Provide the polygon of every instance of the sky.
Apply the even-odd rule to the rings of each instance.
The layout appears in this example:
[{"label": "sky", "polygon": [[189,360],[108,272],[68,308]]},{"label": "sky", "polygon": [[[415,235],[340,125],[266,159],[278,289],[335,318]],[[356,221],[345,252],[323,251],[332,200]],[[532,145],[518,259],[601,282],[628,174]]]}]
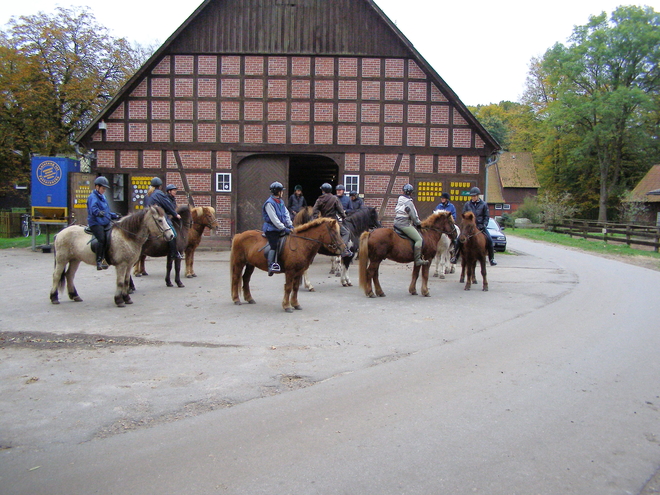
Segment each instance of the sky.
[{"label": "sky", "polygon": [[[648,5],[660,13],[660,0],[648,0],[641,2],[618,0],[556,0],[552,2],[534,2],[527,0],[473,0],[469,1],[425,0],[375,0],[377,4],[396,25],[466,105],[485,105],[502,101],[519,101],[523,93],[530,61],[534,57],[540,57],[557,42],[566,43],[575,26],[587,24],[590,16],[606,11],[609,15],[618,5]],[[113,36],[126,38],[144,45],[161,44],[194,12],[202,0],[167,2],[152,0],[66,0],[59,2],[47,0],[0,1],[0,25],[4,26],[12,16],[32,15],[38,12],[53,13],[56,7],[88,6],[100,24],[107,27]]]}]

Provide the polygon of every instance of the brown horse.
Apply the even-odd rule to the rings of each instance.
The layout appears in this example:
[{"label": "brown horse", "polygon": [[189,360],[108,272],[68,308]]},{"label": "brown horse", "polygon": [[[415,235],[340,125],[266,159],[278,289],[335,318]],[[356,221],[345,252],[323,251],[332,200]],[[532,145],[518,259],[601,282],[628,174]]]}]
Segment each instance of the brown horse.
[{"label": "brown horse", "polygon": [[462,214],[462,223],[463,229],[459,239],[462,244],[461,252],[462,266],[461,276],[459,282],[462,283],[466,280],[464,290],[470,290],[472,284],[476,284],[476,264],[478,260],[481,267],[481,273],[483,280],[483,291],[488,291],[488,286],[486,266],[486,262],[488,251],[486,245],[486,239],[484,234],[477,228],[474,213],[472,212],[466,212]]},{"label": "brown horse", "polygon": [[214,208],[208,206],[192,208],[192,226],[188,234],[188,243],[185,249],[186,278],[196,277],[193,267],[194,261],[194,254],[201,241],[205,228],[213,230],[218,228],[218,221],[216,217],[216,212]]},{"label": "brown horse", "polygon": [[[400,237],[392,228],[381,228],[373,231],[363,233],[360,238],[359,274],[360,286],[368,297],[385,296],[379,282],[379,267],[382,260],[389,259],[399,263],[408,263],[414,261],[412,240]],[[436,211],[422,222],[420,232],[423,238],[422,259],[432,260],[436,253],[439,240],[443,233],[449,235],[454,232],[454,224],[452,215],[446,211]],[[430,296],[428,288],[429,264],[422,267],[422,284],[421,291],[424,296]],[[411,283],[409,289],[410,294],[417,295],[416,283],[419,276],[420,266],[414,266]],[[375,294],[372,288],[372,282],[375,289]]]},{"label": "brown horse", "polygon": [[[127,216],[115,223],[111,231],[106,258],[116,269],[116,289],[114,299],[117,306],[121,307],[132,303],[129,294],[130,269],[138,260],[142,246],[148,239],[156,237],[172,238],[173,232],[167,222],[165,212],[159,206],[153,206]],[[92,235],[85,232],[85,227],[74,225],[66,228],[56,235],[54,243],[55,268],[53,274],[53,283],[50,296],[52,304],[59,304],[58,293],[66,283],[70,300],[78,302],[82,301],[77,292],[74,282],[75,274],[81,262],[92,265],[96,264],[96,255],[92,249]]]},{"label": "brown horse", "polygon": [[[340,254],[342,245],[338,222],[334,219],[320,218],[295,228],[293,232],[286,239],[278,258],[281,269],[285,274],[284,297],[281,305],[286,312],[293,312],[293,309],[302,309],[297,300],[298,290],[303,273],[307,270],[313,259],[322,247],[334,254]],[[250,304],[255,304],[250,291],[249,283],[255,267],[264,271],[268,271],[268,265],[264,250],[269,243],[260,231],[252,230],[235,235],[232,241],[230,260],[232,301],[236,304],[240,304],[239,294],[242,278],[243,299]]]}]

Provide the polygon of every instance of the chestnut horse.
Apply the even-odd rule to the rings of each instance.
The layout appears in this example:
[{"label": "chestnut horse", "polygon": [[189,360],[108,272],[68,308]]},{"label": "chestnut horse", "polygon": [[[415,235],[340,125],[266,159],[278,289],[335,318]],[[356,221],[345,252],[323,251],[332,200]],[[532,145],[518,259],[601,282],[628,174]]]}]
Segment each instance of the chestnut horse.
[{"label": "chestnut horse", "polygon": [[[379,267],[382,260],[389,259],[399,263],[408,263],[413,261],[413,245],[410,239],[401,237],[391,228],[381,228],[373,231],[363,233],[360,238],[359,274],[360,286],[368,297],[385,297],[384,293],[379,282]],[[452,215],[447,211],[436,211],[422,222],[420,230],[423,239],[422,258],[431,261],[437,252],[437,246],[442,234],[451,235],[454,231],[454,224]],[[411,283],[409,287],[410,294],[417,295],[416,284],[421,267],[422,271],[422,295],[429,296],[428,283],[430,265],[414,266]],[[372,288],[372,281],[375,292]]]},{"label": "chestnut horse", "polygon": [[188,234],[188,242],[185,250],[186,278],[192,278],[197,276],[194,271],[193,267],[194,261],[194,254],[201,241],[205,228],[213,230],[218,228],[218,222],[215,209],[209,206],[192,208],[192,226]]},{"label": "chestnut horse", "polygon": [[488,291],[488,286],[486,266],[486,262],[488,251],[486,245],[486,239],[484,234],[477,228],[475,217],[473,212],[468,211],[462,214],[462,223],[463,229],[459,239],[462,244],[461,253],[462,265],[461,276],[459,282],[461,283],[465,282],[464,290],[470,290],[472,284],[476,284],[476,264],[478,260],[481,267],[481,273],[483,280],[483,291]]},{"label": "chestnut horse", "polygon": [[[284,297],[281,305],[286,312],[291,312],[302,309],[297,298],[301,279],[303,274],[309,267],[315,256],[322,247],[332,254],[339,254],[343,245],[339,232],[339,225],[336,219],[320,218],[297,227],[286,238],[278,259],[281,269],[285,274]],[[264,271],[268,271],[268,265],[264,250],[269,243],[260,230],[251,230],[235,235],[232,241],[230,260],[232,299],[236,305],[240,304],[239,294],[242,279],[243,300],[251,304],[255,303],[250,291],[249,283],[255,267]]]}]

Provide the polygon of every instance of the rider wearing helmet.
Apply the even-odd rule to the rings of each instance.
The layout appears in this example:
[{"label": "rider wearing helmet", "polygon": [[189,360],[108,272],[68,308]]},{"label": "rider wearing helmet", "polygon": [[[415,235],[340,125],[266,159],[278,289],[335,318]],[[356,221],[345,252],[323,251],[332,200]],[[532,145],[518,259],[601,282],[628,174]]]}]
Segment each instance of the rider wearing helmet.
[{"label": "rider wearing helmet", "polygon": [[108,180],[102,176],[98,176],[94,182],[94,189],[87,199],[88,220],[88,224],[94,235],[98,241],[98,245],[96,255],[96,260],[97,270],[107,269],[108,265],[105,259],[107,244],[107,232],[110,227],[110,221],[121,217],[119,215],[110,211],[109,205],[104,195],[105,190],[111,188]]},{"label": "rider wearing helmet", "polygon": [[350,210],[355,211],[360,209],[364,207],[364,201],[358,195],[357,191],[353,190],[354,191],[351,191],[349,195],[350,201]]},{"label": "rider wearing helmet", "polygon": [[[176,231],[169,216],[180,220],[181,216],[176,211],[177,206],[175,197],[177,187],[171,184],[167,186],[168,194],[164,193],[161,189],[163,183],[160,178],[154,177],[151,182],[151,186],[148,192],[145,201],[145,207],[156,205],[161,207],[168,216],[167,220],[175,235],[169,242],[169,246],[170,252],[168,256],[173,259],[181,259],[182,255],[178,252],[176,242]],[[170,193],[174,190],[174,194]]]},{"label": "rider wearing helmet", "polygon": [[313,208],[313,218],[324,217],[337,219],[340,223],[340,234],[345,246],[344,251],[341,256],[344,257],[352,257],[353,253],[349,250],[348,245],[350,237],[350,233],[347,228],[342,224],[346,217],[345,211],[338,197],[331,194],[332,192],[332,186],[328,183],[324,183],[321,187],[322,195],[316,201]]},{"label": "rider wearing helmet", "polygon": [[[486,239],[486,243],[489,255],[489,260],[491,267],[497,264],[494,258],[494,248],[493,243],[487,228],[489,219],[489,210],[487,204],[480,198],[481,190],[477,187],[473,187],[470,191],[471,199],[463,205],[463,213],[470,211],[474,213],[477,227],[484,235]],[[457,242],[457,249],[454,256],[451,258],[450,263],[455,263],[460,254],[461,244]]]},{"label": "rider wearing helmet", "polygon": [[351,208],[350,198],[345,194],[345,188],[342,184],[336,185],[336,196],[340,201],[345,212],[348,215]]},{"label": "rider wearing helmet", "polygon": [[270,276],[281,271],[281,267],[277,262],[277,249],[280,236],[291,233],[293,226],[288,210],[282,199],[282,195],[284,188],[282,184],[276,181],[270,185],[271,196],[265,202],[262,208],[263,225],[262,229],[270,245],[270,251],[268,251],[268,275]]},{"label": "rider wearing helmet", "polygon": [[411,184],[406,184],[403,188],[403,194],[399,196],[395,210],[394,226],[400,230],[414,242],[413,251],[415,266],[428,265],[430,261],[422,259],[422,251],[423,239],[417,228],[421,224],[411,196],[414,189]]}]

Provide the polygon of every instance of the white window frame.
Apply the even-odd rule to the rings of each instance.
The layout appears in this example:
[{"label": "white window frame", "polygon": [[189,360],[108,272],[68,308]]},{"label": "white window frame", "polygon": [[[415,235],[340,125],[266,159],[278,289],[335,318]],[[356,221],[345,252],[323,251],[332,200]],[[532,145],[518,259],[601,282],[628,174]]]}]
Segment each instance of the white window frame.
[{"label": "white window frame", "polygon": [[[216,192],[220,192],[227,193],[232,191],[232,173],[216,173]],[[227,187],[220,187],[224,185]]]},{"label": "white window frame", "polygon": [[[344,185],[346,189],[347,193],[349,193],[354,190],[359,194],[360,192],[359,184],[360,185],[359,175],[344,175]],[[355,188],[352,187],[354,186],[349,186],[349,182],[354,182],[355,184]]]}]

